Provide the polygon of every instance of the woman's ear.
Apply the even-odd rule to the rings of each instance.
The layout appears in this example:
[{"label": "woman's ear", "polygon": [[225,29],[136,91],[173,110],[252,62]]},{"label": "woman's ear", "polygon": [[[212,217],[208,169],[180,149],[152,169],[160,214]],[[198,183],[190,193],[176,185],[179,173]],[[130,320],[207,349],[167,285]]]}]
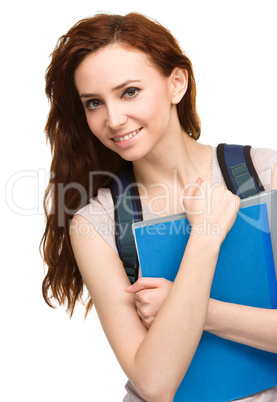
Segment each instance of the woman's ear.
[{"label": "woman's ear", "polygon": [[176,67],[177,68],[174,68],[169,78],[171,99],[172,104],[178,104],[181,100],[185,94],[188,86],[188,74],[187,70]]}]

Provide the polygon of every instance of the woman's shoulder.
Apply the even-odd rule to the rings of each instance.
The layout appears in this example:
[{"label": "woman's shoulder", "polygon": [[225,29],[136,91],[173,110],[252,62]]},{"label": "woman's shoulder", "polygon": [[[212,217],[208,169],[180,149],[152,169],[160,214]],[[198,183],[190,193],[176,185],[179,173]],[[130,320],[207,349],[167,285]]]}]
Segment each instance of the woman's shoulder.
[{"label": "woman's shoulder", "polygon": [[277,164],[277,150],[266,148],[251,148],[250,154],[252,159],[253,164],[260,179],[265,189],[266,190],[270,190],[272,187],[273,176],[274,170]]},{"label": "woman's shoulder", "polygon": [[98,191],[96,196],[90,199],[88,204],[77,211],[75,214],[83,215],[83,216],[87,215],[97,218],[101,217],[104,213],[106,217],[106,215],[113,216],[113,202],[111,192],[109,188],[100,188]]},{"label": "woman's shoulder", "polygon": [[[114,206],[112,197],[111,192],[109,188],[100,188],[96,196],[90,199],[88,204],[77,211],[73,216],[80,215],[84,218],[91,224],[95,231],[99,233],[112,249],[117,253],[115,242],[114,211]],[[86,229],[84,224],[83,230],[87,230]]]},{"label": "woman's shoulder", "polygon": [[272,149],[268,148],[251,148],[250,154],[252,159],[255,166],[255,167],[259,169],[257,170],[264,169],[264,167],[273,168],[276,166],[277,162],[277,150]]}]

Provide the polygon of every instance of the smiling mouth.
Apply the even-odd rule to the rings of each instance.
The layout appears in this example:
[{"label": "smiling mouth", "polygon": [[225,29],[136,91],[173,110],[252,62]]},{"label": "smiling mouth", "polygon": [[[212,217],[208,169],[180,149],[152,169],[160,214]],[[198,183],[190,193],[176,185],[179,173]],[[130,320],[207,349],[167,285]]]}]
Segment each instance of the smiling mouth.
[{"label": "smiling mouth", "polygon": [[113,141],[118,142],[126,141],[130,139],[136,135],[141,129],[142,128],[138,129],[130,133],[123,136],[113,138]]}]

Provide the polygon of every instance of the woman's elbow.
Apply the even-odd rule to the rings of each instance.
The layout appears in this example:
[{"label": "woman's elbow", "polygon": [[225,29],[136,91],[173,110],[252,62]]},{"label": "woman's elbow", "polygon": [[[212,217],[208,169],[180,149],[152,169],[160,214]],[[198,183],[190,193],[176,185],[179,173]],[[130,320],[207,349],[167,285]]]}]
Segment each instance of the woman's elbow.
[{"label": "woman's elbow", "polygon": [[148,402],[173,402],[174,395],[170,394],[164,394],[157,390],[149,390],[149,389],[142,393],[141,396]]},{"label": "woman's elbow", "polygon": [[176,391],[175,389],[165,389],[165,387],[158,383],[156,385],[154,380],[150,383],[145,383],[142,385],[137,385],[137,389],[141,396],[148,402],[172,402],[174,398]]}]

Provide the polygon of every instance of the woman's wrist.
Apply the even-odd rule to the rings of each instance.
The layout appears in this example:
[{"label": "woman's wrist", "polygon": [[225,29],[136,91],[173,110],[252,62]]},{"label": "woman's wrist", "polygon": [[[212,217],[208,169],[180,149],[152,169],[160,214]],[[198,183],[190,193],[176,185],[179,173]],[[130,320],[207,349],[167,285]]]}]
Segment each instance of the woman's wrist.
[{"label": "woman's wrist", "polygon": [[216,235],[205,234],[193,233],[193,231],[190,235],[188,244],[190,244],[198,248],[198,251],[202,253],[206,253],[206,252],[218,254],[220,250],[221,245],[224,239],[222,236]]},{"label": "woman's wrist", "polygon": [[216,330],[216,311],[215,311],[217,307],[219,302],[211,298],[210,297],[208,307],[208,311],[205,325],[204,330],[210,332]]}]

